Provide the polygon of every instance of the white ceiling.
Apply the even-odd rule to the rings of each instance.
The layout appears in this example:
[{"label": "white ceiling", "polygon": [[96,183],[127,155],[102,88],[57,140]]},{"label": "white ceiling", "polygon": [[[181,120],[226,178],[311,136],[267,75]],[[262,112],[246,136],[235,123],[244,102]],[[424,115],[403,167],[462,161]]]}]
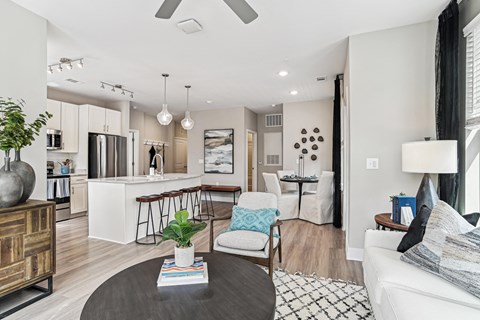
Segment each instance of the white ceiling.
[{"label": "white ceiling", "polygon": [[[184,112],[186,97],[185,85],[190,84],[190,104],[192,110],[246,106],[258,113],[273,110],[270,104],[331,98],[333,94],[333,77],[343,72],[349,35],[396,27],[435,19],[450,0],[301,0],[247,0],[260,17],[248,25],[243,24],[222,0],[183,0],[171,20],[161,20],[153,17],[164,0],[78,0],[74,1],[54,0],[12,0],[48,20],[48,64],[56,63],[61,58],[85,58],[85,69],[68,70],[48,76],[48,81],[60,84],[59,89],[111,101],[120,100],[126,97],[100,88],[100,81],[123,85],[136,93],[133,101],[139,108],[153,114],[159,111],[163,98],[163,80],[160,73],[171,73],[167,86],[167,98],[170,110],[178,114]],[[186,35],[175,24],[189,18],[195,18],[204,28],[202,32]],[[283,79],[276,74],[284,68],[291,73]],[[316,81],[316,76],[328,76],[329,81],[321,83]],[[67,78],[81,80],[81,85],[64,82]],[[299,91],[297,97],[288,94],[293,88]],[[212,100],[213,104],[207,104],[205,100]]]}]

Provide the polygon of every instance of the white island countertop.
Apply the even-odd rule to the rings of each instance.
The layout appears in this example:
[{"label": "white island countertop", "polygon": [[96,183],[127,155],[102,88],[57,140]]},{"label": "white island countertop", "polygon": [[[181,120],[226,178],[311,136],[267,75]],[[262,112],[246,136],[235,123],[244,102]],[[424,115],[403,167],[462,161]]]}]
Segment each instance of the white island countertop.
[{"label": "white island countertop", "polygon": [[[88,179],[88,209],[89,237],[125,244],[135,241],[137,234],[137,225],[139,221],[146,221],[150,207],[150,224],[139,224],[138,229],[138,239],[144,238],[148,227],[148,234],[160,232],[160,220],[164,228],[173,219],[176,211],[183,207],[179,197],[167,200],[157,201],[151,206],[145,205],[141,207],[141,202],[136,201],[137,197],[163,193],[186,188],[201,186],[201,180],[202,174],[169,173],[162,176],[140,176],[92,179]],[[192,218],[194,213],[189,210],[190,218]],[[162,219],[160,215],[160,207],[162,211]]]},{"label": "white island countertop", "polygon": [[152,183],[172,181],[189,179],[194,178],[198,178],[202,176],[202,174],[194,174],[172,173],[167,173],[162,177],[159,175],[152,176],[148,175],[139,176],[135,176],[115,177],[109,178],[87,179],[88,182],[110,183],[121,184],[135,184]]}]

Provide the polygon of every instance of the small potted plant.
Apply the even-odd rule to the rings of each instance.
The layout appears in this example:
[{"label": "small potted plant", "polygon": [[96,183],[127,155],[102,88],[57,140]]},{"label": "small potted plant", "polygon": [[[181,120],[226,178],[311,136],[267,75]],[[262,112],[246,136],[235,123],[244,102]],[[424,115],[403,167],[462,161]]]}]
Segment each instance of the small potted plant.
[{"label": "small potted plant", "polygon": [[173,240],[177,242],[175,249],[175,264],[179,267],[187,267],[193,265],[194,261],[194,245],[191,241],[191,238],[197,233],[205,229],[207,225],[205,222],[195,224],[188,220],[189,213],[185,210],[182,210],[175,213],[175,220],[171,221],[167,227],[163,231],[163,241],[169,240]]}]

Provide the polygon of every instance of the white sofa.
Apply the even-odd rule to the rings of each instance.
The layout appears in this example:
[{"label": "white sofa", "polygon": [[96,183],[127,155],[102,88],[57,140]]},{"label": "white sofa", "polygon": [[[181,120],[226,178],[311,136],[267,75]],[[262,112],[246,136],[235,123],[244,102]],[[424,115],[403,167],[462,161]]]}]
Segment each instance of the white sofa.
[{"label": "white sofa", "polygon": [[403,319],[407,320],[433,319],[438,320],[443,319],[480,320],[480,299],[439,277],[400,260],[401,253],[396,251],[397,246],[405,233],[399,232],[372,230],[366,230],[363,266],[365,284],[376,320],[392,320]]}]

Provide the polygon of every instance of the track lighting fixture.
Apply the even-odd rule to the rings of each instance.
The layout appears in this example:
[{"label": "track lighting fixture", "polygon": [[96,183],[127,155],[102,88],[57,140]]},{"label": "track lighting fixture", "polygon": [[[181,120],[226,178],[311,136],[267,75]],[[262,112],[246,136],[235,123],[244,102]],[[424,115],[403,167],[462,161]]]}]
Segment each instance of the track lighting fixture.
[{"label": "track lighting fixture", "polygon": [[73,60],[68,58],[61,58],[59,62],[54,64],[48,65],[47,69],[48,73],[53,74],[53,68],[56,68],[58,72],[62,72],[63,70],[63,66],[65,66],[68,70],[72,70],[73,68],[73,63],[77,61],[77,67],[79,68],[83,68],[84,64],[83,62],[83,58]]},{"label": "track lighting fixture", "polygon": [[162,110],[157,115],[157,119],[161,125],[169,125],[173,118],[172,114],[168,112],[168,106],[166,100],[166,85],[167,77],[169,77],[169,74],[162,74],[162,77],[164,77],[164,101],[162,106]]},{"label": "track lighting fixture", "polygon": [[112,92],[116,92],[116,88],[117,89],[122,92],[121,93],[122,95],[126,95],[126,93],[129,93],[131,99],[132,97],[132,100],[134,96],[134,92],[126,89],[123,86],[123,85],[118,84],[114,85],[106,82],[100,81],[101,85],[100,87],[103,89],[104,89],[107,87],[105,86],[110,87]]}]

